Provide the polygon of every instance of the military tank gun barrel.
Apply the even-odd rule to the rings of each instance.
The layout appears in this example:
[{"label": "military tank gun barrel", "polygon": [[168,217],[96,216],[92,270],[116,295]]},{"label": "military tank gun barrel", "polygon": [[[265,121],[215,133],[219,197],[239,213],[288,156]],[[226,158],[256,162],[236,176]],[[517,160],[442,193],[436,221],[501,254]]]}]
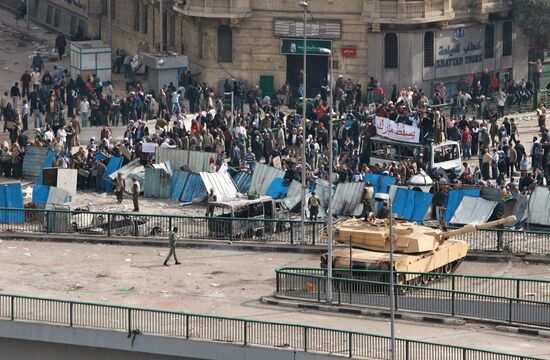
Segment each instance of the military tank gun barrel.
[{"label": "military tank gun barrel", "polygon": [[454,236],[468,233],[477,231],[481,229],[491,228],[511,222],[515,221],[516,219],[515,215],[511,215],[504,218],[485,223],[475,224],[469,224],[461,228],[453,230],[448,231],[440,234],[441,239],[446,239]]}]

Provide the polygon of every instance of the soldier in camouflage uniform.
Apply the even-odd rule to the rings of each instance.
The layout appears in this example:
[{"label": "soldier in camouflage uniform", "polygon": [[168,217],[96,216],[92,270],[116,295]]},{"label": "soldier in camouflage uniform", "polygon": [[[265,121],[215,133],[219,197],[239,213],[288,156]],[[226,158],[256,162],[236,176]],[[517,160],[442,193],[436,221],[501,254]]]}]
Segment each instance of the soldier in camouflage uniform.
[{"label": "soldier in camouflage uniform", "polygon": [[172,231],[169,232],[169,243],[170,251],[163,264],[164,266],[168,266],[168,261],[173,255],[175,262],[176,265],[182,264],[178,261],[176,254],[176,236],[178,229],[177,227],[174,227]]}]

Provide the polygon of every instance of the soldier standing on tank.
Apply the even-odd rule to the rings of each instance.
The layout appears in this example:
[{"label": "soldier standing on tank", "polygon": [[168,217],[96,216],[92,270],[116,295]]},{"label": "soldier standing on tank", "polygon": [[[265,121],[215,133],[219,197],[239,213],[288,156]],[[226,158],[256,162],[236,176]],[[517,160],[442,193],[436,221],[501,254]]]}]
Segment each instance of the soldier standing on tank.
[{"label": "soldier standing on tank", "polygon": [[378,218],[381,219],[388,219],[390,215],[390,214],[387,202],[385,200],[382,204],[382,206],[379,211],[378,214]]},{"label": "soldier standing on tank", "polygon": [[310,215],[310,221],[317,220],[318,215],[319,211],[319,207],[320,201],[318,197],[316,196],[315,192],[312,192],[309,200],[310,208],[309,207]]},{"label": "soldier standing on tank", "polygon": [[363,210],[361,218],[363,216],[365,221],[368,221],[369,215],[372,211],[372,202],[374,194],[374,191],[370,183],[371,182],[366,182],[364,188],[364,190],[362,196]]},{"label": "soldier standing on tank", "polygon": [[132,188],[132,195],[134,207],[134,212],[139,212],[139,206],[138,199],[140,190],[139,187],[139,183],[136,181],[138,180],[134,178]]},{"label": "soldier standing on tank", "polygon": [[211,188],[207,199],[207,209],[206,216],[213,217],[214,213],[214,204],[217,200],[217,198],[214,192],[214,190],[215,189]]},{"label": "soldier standing on tank", "polygon": [[176,254],[176,235],[178,231],[178,227],[174,227],[169,233],[168,239],[169,241],[169,246],[170,248],[169,253],[165,260],[163,264],[163,266],[168,266],[168,262],[173,255],[175,261],[175,265],[177,265],[181,264],[178,260]]}]

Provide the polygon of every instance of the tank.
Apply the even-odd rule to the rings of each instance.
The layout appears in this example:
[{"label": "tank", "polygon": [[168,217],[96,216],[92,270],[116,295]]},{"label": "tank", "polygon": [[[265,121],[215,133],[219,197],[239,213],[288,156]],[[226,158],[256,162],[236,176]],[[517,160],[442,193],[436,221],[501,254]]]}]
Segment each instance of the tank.
[{"label": "tank", "polygon": [[[470,224],[460,228],[448,231],[423,226],[401,220],[394,220],[393,229],[393,269],[398,272],[427,273],[433,273],[428,275],[414,274],[398,274],[395,279],[397,283],[417,285],[428,283],[436,278],[438,273],[450,273],[454,272],[466,255],[468,250],[468,242],[453,238],[459,235],[474,232],[484,228],[489,228],[499,226],[516,220],[513,215],[502,219],[480,224]],[[371,218],[367,221],[360,219],[351,219],[334,224],[333,237],[334,241],[351,244],[351,247],[333,249],[333,268],[338,269],[371,270],[390,270],[389,239],[389,228],[388,219],[381,219]],[[369,279],[382,281],[383,274],[365,274]],[[327,253],[321,257],[321,266],[327,268]],[[349,271],[336,271],[335,276],[350,276]]]}]

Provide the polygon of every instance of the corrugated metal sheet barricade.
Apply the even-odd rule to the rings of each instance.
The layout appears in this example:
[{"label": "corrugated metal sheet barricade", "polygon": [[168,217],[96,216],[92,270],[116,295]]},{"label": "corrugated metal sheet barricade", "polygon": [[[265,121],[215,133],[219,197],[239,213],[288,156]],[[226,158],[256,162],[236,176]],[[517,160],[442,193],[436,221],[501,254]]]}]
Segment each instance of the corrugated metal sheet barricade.
[{"label": "corrugated metal sheet barricade", "polygon": [[550,189],[543,187],[536,187],[532,193],[530,197],[528,208],[528,222],[533,224],[542,225],[550,225],[550,211],[547,209],[550,209]]},{"label": "corrugated metal sheet barricade", "polygon": [[[0,184],[0,207],[4,208],[19,209],[23,208],[23,196],[20,182],[11,184]],[[25,216],[24,212],[20,211],[0,210],[0,223],[23,223],[25,220]]]},{"label": "corrugated metal sheet barricade", "polygon": [[393,199],[392,208],[393,213],[407,220],[419,223],[423,221],[432,201],[432,194],[428,193],[400,188],[396,188],[395,195]]},{"label": "corrugated metal sheet barricade", "polygon": [[144,194],[145,197],[162,199],[166,199],[170,198],[171,182],[171,178],[167,171],[163,169],[157,168],[146,168],[145,171]]},{"label": "corrugated metal sheet barricade", "polygon": [[43,205],[47,203],[50,187],[45,185],[37,184],[33,187],[32,200],[35,205]]},{"label": "corrugated metal sheet barricade", "polygon": [[187,173],[187,179],[181,196],[179,201],[186,202],[195,202],[203,200],[207,195],[207,191],[203,181],[198,174]]},{"label": "corrugated metal sheet barricade", "polygon": [[184,172],[180,171],[175,171],[174,174],[171,179],[170,187],[171,191],[170,196],[170,200],[175,201],[179,201],[180,198],[183,192],[187,178],[189,173]]},{"label": "corrugated metal sheet barricade", "polygon": [[222,173],[215,173],[201,172],[200,175],[205,187],[208,193],[212,189],[214,189],[214,194],[216,195],[217,201],[226,201],[231,200],[237,198],[238,192],[236,187],[231,177],[228,172]]},{"label": "corrugated metal sheet barricade", "polygon": [[395,184],[396,180],[395,177],[384,175],[372,173],[365,173],[363,176],[364,181],[370,183],[373,188],[375,194],[380,192],[383,193],[388,193],[390,186]]},{"label": "corrugated metal sheet barricade", "polygon": [[499,202],[476,197],[464,196],[454,213],[453,217],[451,219],[450,223],[459,225],[476,224],[487,222],[493,213]]},{"label": "corrugated metal sheet barricade", "polygon": [[240,194],[246,194],[249,192],[250,184],[251,186],[252,175],[249,174],[245,172],[237,172],[232,175],[232,177],[234,182]]},{"label": "corrugated metal sheet barricade", "polygon": [[46,167],[52,167],[55,156],[54,152],[44,147],[29,146],[26,151],[23,161],[22,174],[24,179],[34,182],[41,183],[42,169]]},{"label": "corrugated metal sheet barricade", "polygon": [[208,171],[211,159],[216,159],[216,154],[207,152],[176,149],[162,148],[156,148],[156,162],[160,164],[165,162],[170,161],[174,170],[183,170],[195,173],[205,172]]},{"label": "corrugated metal sheet barricade", "polygon": [[249,191],[250,194],[266,195],[268,189],[271,184],[275,178],[283,178],[285,174],[285,170],[278,169],[261,163],[257,163],[254,170]]},{"label": "corrugated metal sheet barricade", "polygon": [[337,215],[344,215],[351,216],[355,215],[359,216],[362,211],[361,197],[363,192],[364,182],[354,182],[352,183],[341,183],[337,185],[336,190],[333,196],[333,213]]},{"label": "corrugated metal sheet barricade", "polygon": [[446,205],[445,222],[449,223],[455,211],[458,207],[461,201],[464,196],[476,197],[480,197],[480,189],[463,189],[461,190],[453,190],[449,191]]}]

